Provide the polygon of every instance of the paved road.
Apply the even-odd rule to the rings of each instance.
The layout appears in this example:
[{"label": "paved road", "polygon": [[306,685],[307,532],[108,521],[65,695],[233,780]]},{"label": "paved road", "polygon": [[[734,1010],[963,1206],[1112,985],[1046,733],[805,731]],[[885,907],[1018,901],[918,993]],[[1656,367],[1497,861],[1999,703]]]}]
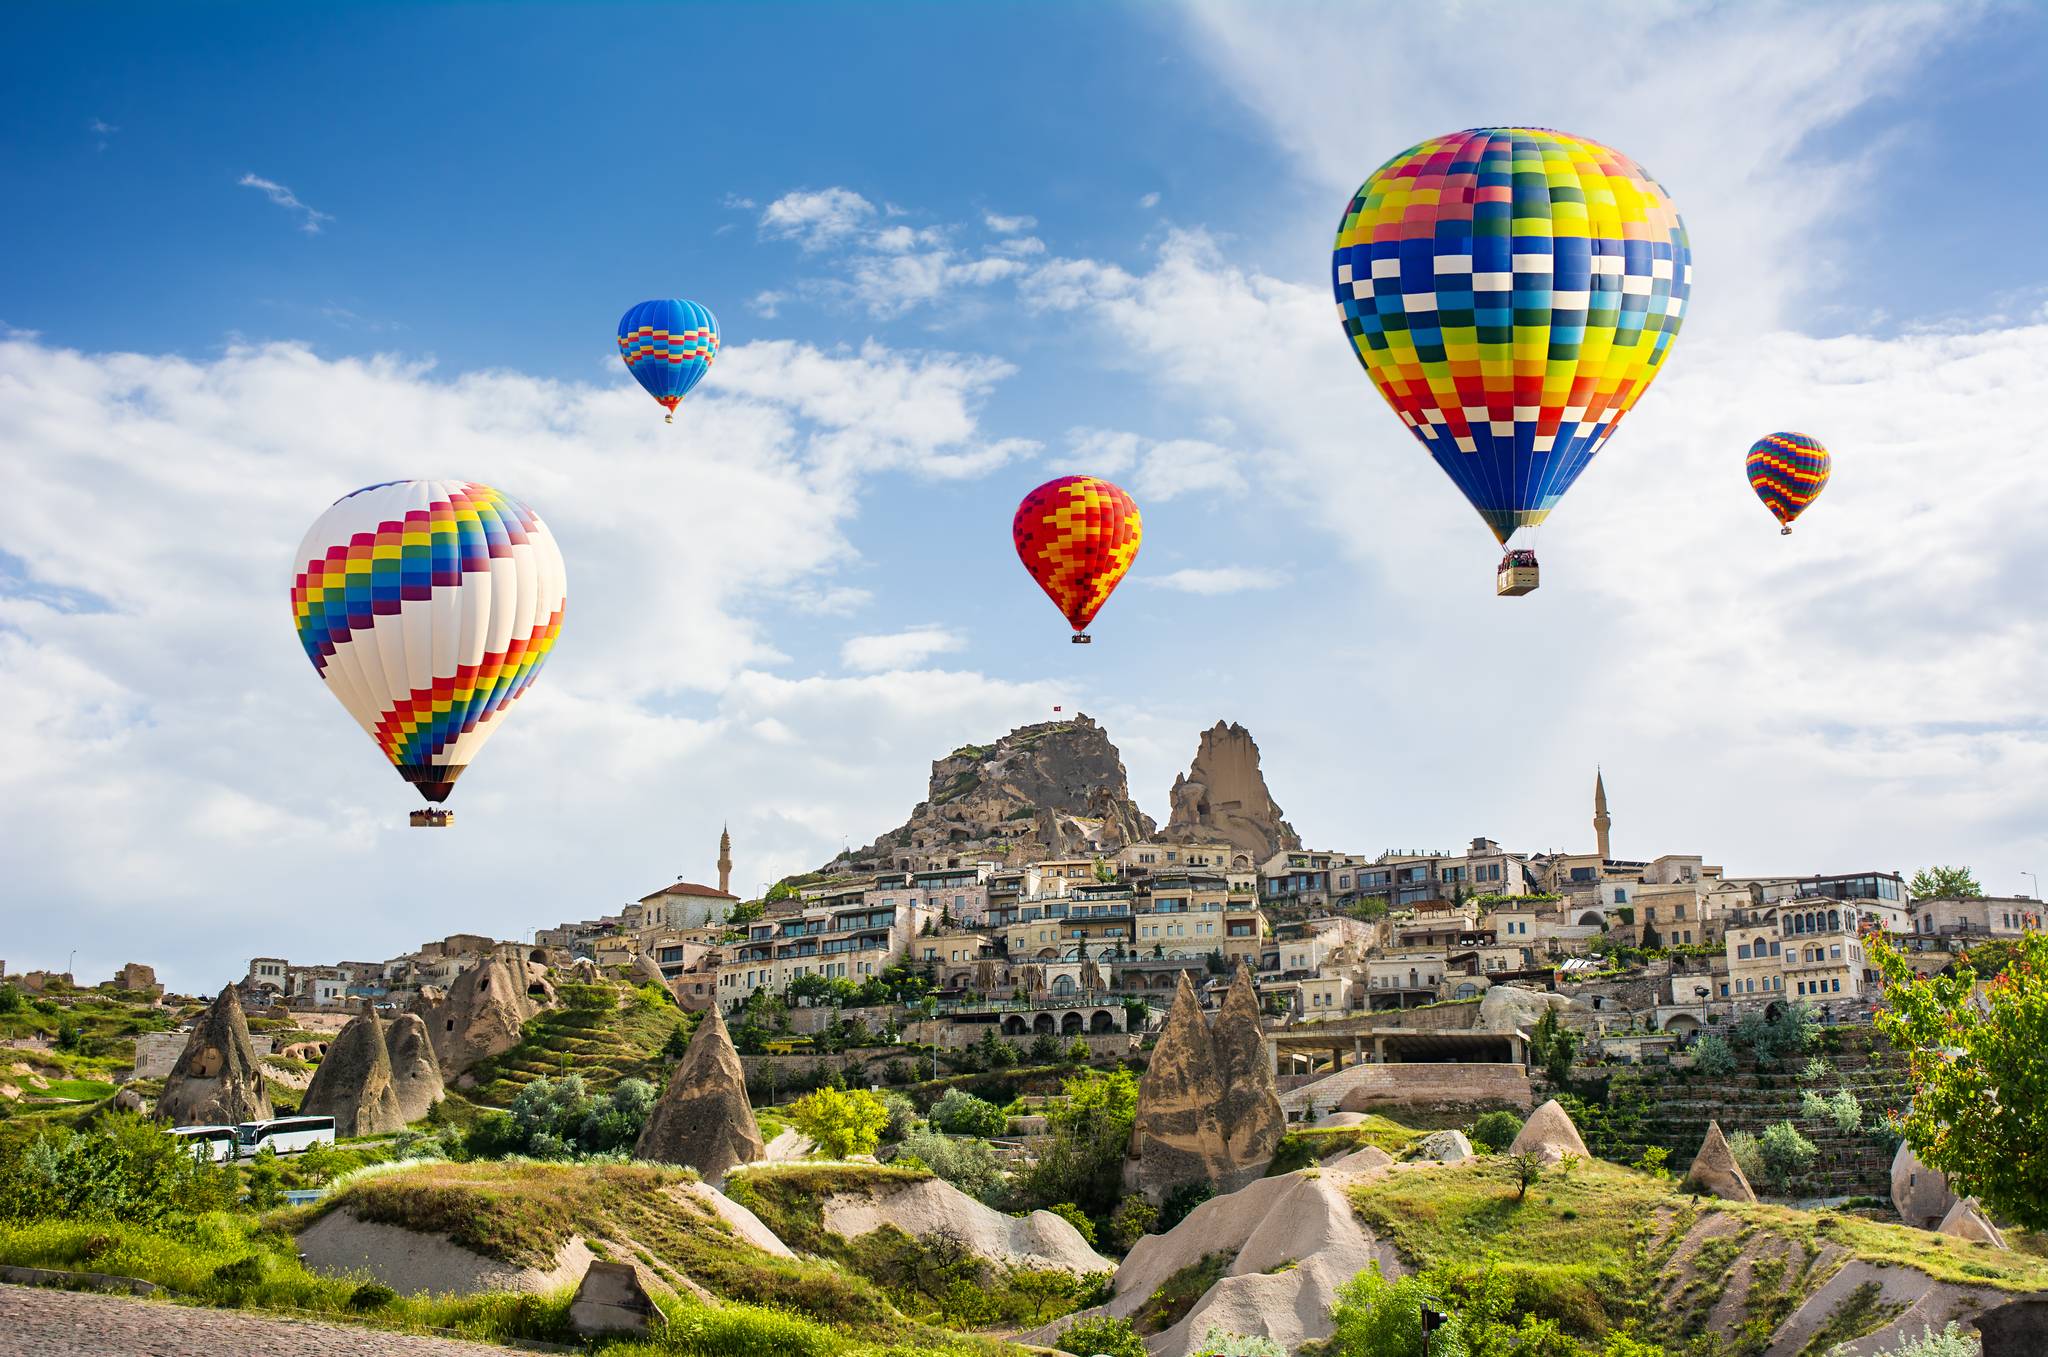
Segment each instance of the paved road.
[{"label": "paved road", "polygon": [[297,1357],[506,1357],[507,1348],[458,1340],[405,1335],[348,1326],[40,1288],[0,1285],[0,1355],[11,1357]]}]

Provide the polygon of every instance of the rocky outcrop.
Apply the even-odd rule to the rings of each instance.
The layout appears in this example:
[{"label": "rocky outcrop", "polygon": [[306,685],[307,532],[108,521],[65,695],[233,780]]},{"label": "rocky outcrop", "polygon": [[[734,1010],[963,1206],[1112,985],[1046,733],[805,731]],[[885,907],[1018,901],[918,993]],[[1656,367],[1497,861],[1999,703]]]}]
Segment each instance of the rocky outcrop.
[{"label": "rocky outcrop", "polygon": [[393,1082],[391,1063],[380,1023],[374,1013],[366,1010],[347,1024],[329,1047],[328,1054],[315,1071],[300,1108],[307,1115],[328,1115],[334,1117],[336,1135],[343,1137],[383,1134],[401,1129],[407,1124]]},{"label": "rocky outcrop", "polygon": [[226,987],[202,1015],[165,1083],[156,1108],[156,1116],[177,1125],[229,1125],[272,1117],[272,1109],[236,987]]},{"label": "rocky outcrop", "polygon": [[1556,1010],[1560,1023],[1571,1028],[1591,1027],[1593,1021],[1592,1010],[1567,995],[1535,990],[1515,985],[1501,984],[1489,987],[1480,998],[1477,1029],[1496,1033],[1529,1032],[1547,1011]]},{"label": "rocky outcrop", "polygon": [[660,1313],[635,1264],[596,1259],[590,1263],[566,1314],[572,1332],[579,1337],[589,1338],[608,1334],[634,1336],[648,1334]]},{"label": "rocky outcrop", "polygon": [[732,1167],[764,1158],[765,1147],[747,1098],[743,1068],[716,1005],[705,1012],[686,1052],[644,1128],[634,1149],[636,1158],[689,1166],[708,1182],[718,1184]]},{"label": "rocky outcrop", "polygon": [[1176,778],[1171,794],[1171,815],[1161,837],[1172,842],[1225,842],[1252,853],[1257,862],[1283,850],[1300,848],[1301,841],[1270,794],[1261,770],[1258,745],[1242,724],[1219,722],[1204,733],[1189,772]]},{"label": "rocky outcrop", "polygon": [[524,1023],[552,1001],[552,991],[542,968],[492,955],[460,974],[445,995],[425,988],[409,1009],[425,1022],[439,1068],[445,1078],[458,1076],[483,1059],[499,1054],[519,1043]]},{"label": "rocky outcrop", "polygon": [[1890,1173],[1892,1203],[1905,1223],[1924,1229],[1936,1229],[1957,1201],[1947,1182],[1946,1176],[1923,1163],[1908,1145],[1902,1142],[1895,1155]]},{"label": "rocky outcrop", "polygon": [[1464,1132],[1456,1130],[1445,1130],[1432,1133],[1417,1143],[1414,1157],[1419,1160],[1443,1163],[1456,1163],[1473,1157],[1473,1147]]},{"label": "rocky outcrop", "polygon": [[958,1237],[977,1256],[1007,1267],[1062,1270],[1078,1275],[1111,1271],[1115,1264],[1095,1252],[1071,1222],[1042,1209],[1017,1218],[992,1209],[942,1179],[928,1178],[902,1186],[873,1185],[856,1192],[833,1192],[823,1200],[822,1221],[826,1229],[851,1241],[887,1225],[919,1239],[944,1230]]},{"label": "rocky outcrop", "polygon": [[1248,970],[1241,967],[1214,1026],[1205,1019],[1193,984],[1183,971],[1173,1006],[1141,1082],[1127,1178],[1144,1194],[1159,1201],[1184,1183],[1209,1183],[1221,1192],[1231,1192],[1260,1177],[1278,1145],[1286,1121],[1264,1056],[1256,995]]},{"label": "rocky outcrop", "polygon": [[296,1248],[307,1269],[321,1274],[364,1277],[384,1283],[404,1295],[471,1294],[490,1292],[547,1293],[576,1283],[596,1257],[580,1235],[569,1236],[546,1266],[524,1266],[486,1256],[452,1241],[444,1232],[427,1233],[362,1218],[346,1206],[326,1213],[296,1237]]},{"label": "rocky outcrop", "polygon": [[1030,725],[1013,730],[990,746],[966,745],[932,764],[927,799],[917,805],[906,823],[825,866],[828,873],[915,870],[973,860],[1022,862],[1104,848],[1152,836],[1156,827],[1130,800],[1126,770],[1105,731],[1085,714],[1072,719]]},{"label": "rocky outcrop", "polygon": [[409,1124],[425,1118],[434,1104],[444,1096],[444,1083],[426,1025],[418,1015],[407,1012],[385,1026],[385,1042],[390,1061],[393,1087],[403,1119]]},{"label": "rocky outcrop", "polygon": [[1707,1133],[1682,1185],[1684,1190],[1725,1200],[1755,1203],[1756,1196],[1716,1121],[1710,1121]]},{"label": "rocky outcrop", "polygon": [[1939,1223],[1936,1231],[1940,1234],[2003,1249],[2007,1246],[2002,1234],[1982,1213],[1975,1198],[1969,1198],[1957,1201]]},{"label": "rocky outcrop", "polygon": [[1559,1101],[1552,1099],[1539,1107],[1532,1113],[1508,1150],[1510,1155],[1535,1154],[1547,1162],[1555,1163],[1570,1155],[1585,1159],[1591,1157],[1574,1123]]}]

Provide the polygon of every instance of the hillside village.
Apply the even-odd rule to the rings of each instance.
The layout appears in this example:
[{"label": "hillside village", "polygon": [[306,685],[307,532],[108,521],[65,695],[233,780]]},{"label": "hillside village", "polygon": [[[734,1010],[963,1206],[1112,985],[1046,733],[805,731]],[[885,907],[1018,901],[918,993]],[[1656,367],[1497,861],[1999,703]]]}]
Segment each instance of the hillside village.
[{"label": "hillside village", "polygon": [[[1900,1140],[1900,1114],[1915,1092],[1903,1058],[1871,1025],[1884,991],[1869,941],[1881,934],[1924,976],[2042,927],[2039,901],[1965,894],[1920,898],[1897,870],[1743,875],[1688,851],[1619,858],[1605,777],[1590,779],[1588,852],[1526,851],[1478,835],[1456,852],[1305,848],[1269,790],[1253,736],[1233,723],[1205,730],[1162,827],[1138,811],[1109,733],[1082,715],[948,753],[906,823],[748,901],[731,892],[732,841],[720,835],[714,886],[678,879],[614,913],[507,939],[456,934],[378,962],[254,957],[211,998],[168,995],[145,964],[90,989],[50,971],[0,977],[0,1154],[87,1140],[130,1124],[236,1128],[222,1168],[258,1259],[288,1238],[295,1261],[257,1264],[331,1278],[337,1313],[371,1285],[387,1324],[427,1324],[429,1294],[556,1296],[560,1313],[484,1337],[669,1335],[692,1305],[829,1325],[838,1352],[909,1339],[943,1352],[1001,1340],[1124,1357],[1214,1357],[1339,1345],[1377,1283],[1412,1306],[1424,1285],[1465,1300],[1475,1335],[1491,1268],[1543,1269],[1545,1232],[1580,1240],[1586,1275],[1533,1290],[1509,1308],[1568,1353],[1877,1353],[1924,1330],[1985,1316],[1986,1354],[2002,1324],[2041,1323],[2042,1305],[2013,1298],[2048,1288],[2048,1244],[1955,1192]],[[0,1262],[76,1269],[81,1260],[0,1224]],[[289,1156],[249,1147],[307,1119],[331,1119],[336,1144]],[[1503,1193],[1530,1219],[1502,1233]]]}]

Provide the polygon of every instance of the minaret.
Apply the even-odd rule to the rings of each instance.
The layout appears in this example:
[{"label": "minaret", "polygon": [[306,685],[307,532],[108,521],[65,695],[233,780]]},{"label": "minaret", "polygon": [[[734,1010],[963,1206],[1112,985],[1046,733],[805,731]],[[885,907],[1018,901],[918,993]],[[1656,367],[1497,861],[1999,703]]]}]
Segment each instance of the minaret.
[{"label": "minaret", "polygon": [[[717,866],[718,870],[718,887],[721,892],[729,893],[729,885],[732,866],[729,827],[722,826]],[[1605,842],[1603,829],[1603,847]]]},{"label": "minaret", "polygon": [[1596,766],[1596,785],[1594,797],[1594,813],[1592,822],[1596,832],[1599,855],[1603,862],[1611,857],[1609,833],[1611,822],[1602,774]]}]

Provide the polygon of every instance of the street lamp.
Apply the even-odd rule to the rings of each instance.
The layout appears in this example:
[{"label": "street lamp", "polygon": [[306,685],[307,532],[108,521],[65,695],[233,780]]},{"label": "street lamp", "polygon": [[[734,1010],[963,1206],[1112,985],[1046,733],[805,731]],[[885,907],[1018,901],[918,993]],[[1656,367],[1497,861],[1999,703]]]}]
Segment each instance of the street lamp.
[{"label": "street lamp", "polygon": [[2022,871],[2020,874],[2030,879],[2034,888],[2034,899],[2041,899],[2040,890],[2039,879],[2036,873],[2029,871]]},{"label": "street lamp", "polygon": [[1694,988],[1694,993],[1701,1003],[1702,1010],[1701,1021],[1701,1029],[1703,1033],[1707,1023],[1707,1003],[1710,991],[1707,986],[1697,984]]}]

